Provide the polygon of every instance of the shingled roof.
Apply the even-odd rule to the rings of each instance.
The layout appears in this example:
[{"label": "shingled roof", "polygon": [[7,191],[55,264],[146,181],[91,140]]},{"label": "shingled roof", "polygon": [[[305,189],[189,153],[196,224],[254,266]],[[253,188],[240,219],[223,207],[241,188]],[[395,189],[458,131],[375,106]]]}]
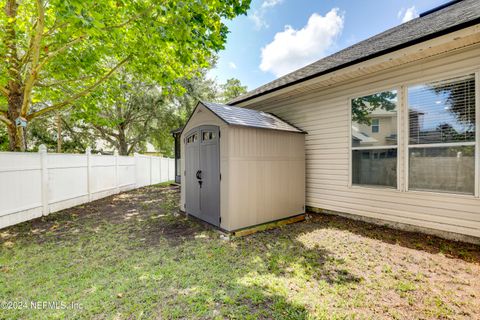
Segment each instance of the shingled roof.
[{"label": "shingled roof", "polygon": [[462,1],[452,1],[438,10],[429,11],[417,18],[381,33],[322,59],[270,82],[232,100],[228,104],[235,104],[293,85],[373,58],[388,53],[422,42],[480,23],[480,0],[464,0]]},{"label": "shingled roof", "polygon": [[226,105],[201,101],[203,102],[199,102],[229,125],[234,125],[258,128],[276,130],[292,132],[305,133],[305,132],[270,113]]}]

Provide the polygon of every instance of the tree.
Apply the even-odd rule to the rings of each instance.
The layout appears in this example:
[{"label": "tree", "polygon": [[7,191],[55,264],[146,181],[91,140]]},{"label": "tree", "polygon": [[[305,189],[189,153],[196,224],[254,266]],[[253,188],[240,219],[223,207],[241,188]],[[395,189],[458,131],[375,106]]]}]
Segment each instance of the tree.
[{"label": "tree", "polygon": [[77,120],[77,126],[83,128],[84,131],[93,131],[99,139],[103,140],[119,151],[119,155],[128,155],[135,151],[138,151],[138,147],[149,138],[156,122],[160,119],[164,119],[172,110],[165,110],[165,103],[166,97],[158,86],[133,79],[127,74],[120,74],[103,85],[101,93],[95,94],[94,99],[83,99],[73,114]]},{"label": "tree", "polygon": [[59,152],[74,153],[84,153],[87,147],[93,147],[93,151],[96,152],[95,148],[96,136],[93,131],[88,128],[83,124],[72,117],[70,110],[66,110],[63,112],[59,112],[53,117],[46,117],[38,118],[31,122],[27,135],[28,142],[31,141],[31,150],[37,150],[38,146],[42,144],[46,145],[48,150]]},{"label": "tree", "polygon": [[227,80],[225,84],[221,85],[222,95],[220,98],[221,102],[227,103],[231,100],[247,92],[247,86],[242,85],[240,80],[233,78],[231,78]]},{"label": "tree", "polygon": [[187,79],[182,79],[180,82],[183,88],[185,88],[185,93],[181,95],[172,95],[165,103],[166,110],[170,110],[161,117],[157,117],[156,128],[151,136],[149,140],[157,149],[167,156],[173,156],[174,146],[174,141],[171,135],[170,131],[183,126],[199,101],[219,101],[220,94],[219,87],[216,81],[207,77],[207,70],[203,69],[197,76]]},{"label": "tree", "polygon": [[228,30],[223,21],[247,12],[250,0],[195,1],[163,0],[130,1],[122,0],[112,1],[52,0],[6,0],[0,15],[0,58],[5,62],[0,65],[0,121],[7,126],[10,150],[26,151],[25,127],[16,125],[16,120],[23,118],[28,122],[42,115],[70,106],[77,100],[90,94],[121,68],[154,81],[165,91],[175,91],[179,86],[177,79],[196,74],[198,69],[207,67],[213,53],[223,48]]}]

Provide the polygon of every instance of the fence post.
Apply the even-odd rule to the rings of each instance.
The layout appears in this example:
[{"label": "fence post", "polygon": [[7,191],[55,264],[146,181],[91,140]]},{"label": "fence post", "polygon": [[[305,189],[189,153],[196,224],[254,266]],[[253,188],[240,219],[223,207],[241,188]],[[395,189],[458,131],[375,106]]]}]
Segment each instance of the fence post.
[{"label": "fence post", "polygon": [[41,175],[41,191],[42,211],[42,215],[44,215],[45,216],[49,214],[48,191],[48,175],[47,150],[46,146],[43,144],[39,146],[39,148],[38,152],[40,153]]},{"label": "fence post", "polygon": [[91,176],[91,148],[87,146],[86,151],[87,169],[87,182],[88,200],[89,202],[92,201],[92,195]]},{"label": "fence post", "polygon": [[118,152],[116,149],[114,152],[115,174],[115,192],[117,195],[120,191],[119,185],[118,170],[118,161],[119,155],[118,157]]},{"label": "fence post", "polygon": [[138,153],[135,152],[134,155],[135,172],[135,188],[138,188],[139,183],[138,182],[138,172],[139,168],[138,159]]},{"label": "fence post", "polygon": [[153,156],[149,156],[149,166],[150,176],[149,185],[152,185],[152,160]]}]

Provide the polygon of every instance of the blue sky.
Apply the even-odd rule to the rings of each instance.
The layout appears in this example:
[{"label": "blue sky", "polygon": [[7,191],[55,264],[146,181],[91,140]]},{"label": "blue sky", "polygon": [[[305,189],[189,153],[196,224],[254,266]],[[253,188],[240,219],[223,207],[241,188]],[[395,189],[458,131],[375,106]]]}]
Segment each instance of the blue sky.
[{"label": "blue sky", "polygon": [[307,64],[397,25],[423,12],[446,2],[446,0],[293,0],[253,0],[247,16],[239,17],[232,21],[227,22],[230,32],[225,50],[220,52],[217,67],[209,73],[210,77],[216,78],[221,82],[233,77],[237,78],[251,90],[280,76]]}]

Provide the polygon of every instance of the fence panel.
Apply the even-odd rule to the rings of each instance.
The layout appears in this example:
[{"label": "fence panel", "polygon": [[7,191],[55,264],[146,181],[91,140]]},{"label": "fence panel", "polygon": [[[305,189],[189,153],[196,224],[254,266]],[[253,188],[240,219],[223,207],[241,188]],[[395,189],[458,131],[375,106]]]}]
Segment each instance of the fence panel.
[{"label": "fence panel", "polygon": [[174,180],[174,160],[137,154],[133,157],[121,156],[92,155],[89,150],[84,154],[65,154],[47,153],[43,145],[38,153],[0,152],[0,229],[12,225],[35,218],[124,191],[153,184]]}]

